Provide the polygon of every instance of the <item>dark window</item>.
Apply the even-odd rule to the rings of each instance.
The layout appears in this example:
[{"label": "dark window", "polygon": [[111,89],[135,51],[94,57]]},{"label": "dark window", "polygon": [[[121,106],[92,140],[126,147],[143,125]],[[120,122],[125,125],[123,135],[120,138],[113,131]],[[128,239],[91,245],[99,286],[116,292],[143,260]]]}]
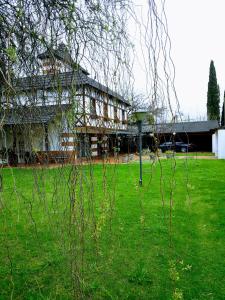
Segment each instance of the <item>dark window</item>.
[{"label": "dark window", "polygon": [[103,105],[103,114],[105,119],[108,119],[108,104],[104,102]]},{"label": "dark window", "polygon": [[117,122],[119,121],[118,114],[117,106],[116,108],[114,105],[114,121]]},{"label": "dark window", "polygon": [[125,123],[126,122],[125,115],[125,110],[122,110],[122,122]]},{"label": "dark window", "polygon": [[92,117],[95,117],[97,115],[96,108],[96,99],[92,98],[90,100],[90,113]]},{"label": "dark window", "polygon": [[20,159],[24,159],[25,149],[25,144],[23,140],[20,140],[19,143],[19,157]]}]

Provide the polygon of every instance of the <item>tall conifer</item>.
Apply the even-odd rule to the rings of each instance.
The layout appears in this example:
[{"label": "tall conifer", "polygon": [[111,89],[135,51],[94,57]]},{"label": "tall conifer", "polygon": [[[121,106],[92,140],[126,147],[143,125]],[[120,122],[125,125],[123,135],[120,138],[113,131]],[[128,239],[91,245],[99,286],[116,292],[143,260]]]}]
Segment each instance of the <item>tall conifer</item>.
[{"label": "tall conifer", "polygon": [[207,114],[208,120],[220,120],[220,111],[219,107],[220,99],[220,94],[219,87],[217,83],[217,79],[215,67],[213,61],[210,62],[209,79],[208,85],[207,102]]}]

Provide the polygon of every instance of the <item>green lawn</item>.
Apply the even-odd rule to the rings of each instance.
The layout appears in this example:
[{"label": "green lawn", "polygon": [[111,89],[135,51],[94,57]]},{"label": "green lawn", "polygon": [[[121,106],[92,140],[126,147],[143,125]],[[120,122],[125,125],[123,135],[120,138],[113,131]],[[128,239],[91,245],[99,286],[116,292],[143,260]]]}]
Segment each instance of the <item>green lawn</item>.
[{"label": "green lawn", "polygon": [[190,152],[184,153],[178,152],[177,151],[176,156],[215,156],[214,153],[210,152]]},{"label": "green lawn", "polygon": [[104,165],[87,166],[75,168],[67,167],[55,169],[2,169],[3,189],[0,194],[0,299],[149,299],[225,299],[225,196],[224,192],[225,180],[224,172],[225,161],[213,160],[176,160],[171,159],[158,162],[154,164],[148,163],[143,164],[143,188],[138,187],[138,164]]}]

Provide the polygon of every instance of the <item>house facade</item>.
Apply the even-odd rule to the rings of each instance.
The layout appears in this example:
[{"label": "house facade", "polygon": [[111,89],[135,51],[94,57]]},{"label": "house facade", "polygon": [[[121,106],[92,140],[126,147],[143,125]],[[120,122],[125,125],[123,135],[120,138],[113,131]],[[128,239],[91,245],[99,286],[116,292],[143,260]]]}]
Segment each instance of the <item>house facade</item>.
[{"label": "house facade", "polygon": [[58,49],[47,51],[39,55],[40,65],[40,70],[39,74],[28,77],[19,78],[13,83],[15,94],[10,98],[8,108],[1,111],[1,121],[2,127],[0,141],[0,147],[2,155],[4,154],[9,159],[17,159],[19,163],[29,162],[33,160],[34,156],[41,160],[55,161],[65,159],[76,159],[80,157],[96,157],[119,151],[121,139],[125,138],[127,131],[127,110],[130,104],[118,94],[90,77],[87,71],[75,63],[64,45],[62,43]]}]

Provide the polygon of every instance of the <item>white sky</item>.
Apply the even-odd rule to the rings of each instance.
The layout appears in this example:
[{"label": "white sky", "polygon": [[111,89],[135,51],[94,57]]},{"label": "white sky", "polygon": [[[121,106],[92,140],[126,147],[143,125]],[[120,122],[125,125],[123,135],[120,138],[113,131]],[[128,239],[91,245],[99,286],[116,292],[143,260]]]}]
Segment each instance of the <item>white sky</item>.
[{"label": "white sky", "polygon": [[[222,102],[223,95],[225,88],[225,0],[166,0],[166,13],[168,21],[169,34],[172,42],[172,58],[174,62],[176,70],[176,76],[175,83],[180,105],[184,116],[188,115],[193,119],[202,117],[206,117],[207,88],[208,81],[210,60],[214,60],[217,74],[217,78],[220,89]],[[137,76],[135,85],[141,88],[144,81],[140,76]],[[135,3],[142,4],[145,0],[140,0]]]}]

